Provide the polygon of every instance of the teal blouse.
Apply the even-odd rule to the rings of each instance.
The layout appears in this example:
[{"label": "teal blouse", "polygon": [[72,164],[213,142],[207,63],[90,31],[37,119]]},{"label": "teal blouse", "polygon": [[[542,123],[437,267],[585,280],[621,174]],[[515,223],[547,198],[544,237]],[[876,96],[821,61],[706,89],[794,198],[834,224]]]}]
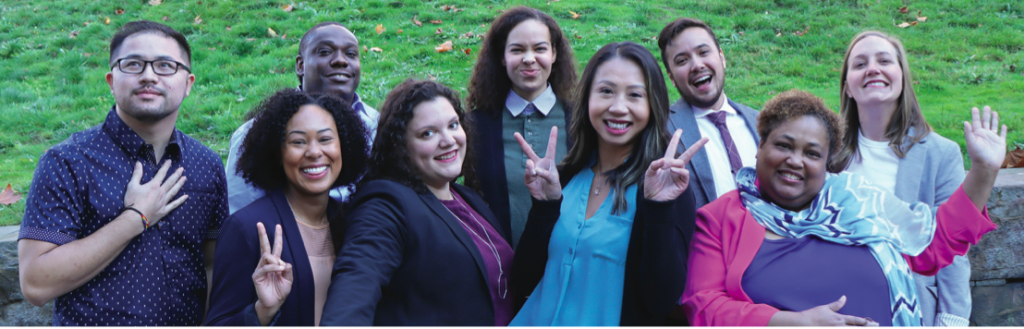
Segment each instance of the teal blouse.
[{"label": "teal blouse", "polygon": [[618,215],[611,212],[615,197],[614,190],[606,197],[592,218],[584,220],[591,186],[595,174],[591,169],[593,162],[573,177],[563,189],[563,198],[560,215],[552,232],[548,250],[548,258],[543,277],[510,325],[517,326],[619,326],[621,314],[627,250],[636,209],[637,185],[628,186],[625,190],[628,208]]}]

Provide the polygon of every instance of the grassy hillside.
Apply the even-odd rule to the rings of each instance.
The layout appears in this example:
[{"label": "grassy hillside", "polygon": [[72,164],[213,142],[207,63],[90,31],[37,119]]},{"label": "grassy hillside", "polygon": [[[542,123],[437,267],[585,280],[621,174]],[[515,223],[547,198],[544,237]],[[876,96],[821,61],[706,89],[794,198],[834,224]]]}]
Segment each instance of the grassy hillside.
[{"label": "grassy hillside", "polygon": [[[108,71],[108,41],[118,27],[131,20],[147,19],[165,23],[184,33],[192,44],[196,84],[183,105],[178,127],[226,157],[229,135],[241,122],[241,115],[275,90],[298,85],[293,69],[298,40],[311,25],[332,19],[348,25],[364,47],[381,49],[362,53],[363,76],[359,92],[371,106],[378,106],[389,89],[407,77],[432,77],[463,92],[482,39],[491,21],[504,9],[526,4],[554,15],[571,40],[580,69],[600,46],[615,41],[637,41],[658,54],[655,36],[667,22],[685,15],[709,21],[718,34],[728,62],[727,95],[755,108],[777,93],[796,87],[816,93],[838,111],[838,78],[843,53],[853,34],[872,28],[899,35],[907,47],[917,90],[928,120],[939,133],[963,145],[962,121],[968,119],[970,106],[992,105],[1011,128],[1010,144],[1024,143],[1024,110],[1024,2],[997,0],[944,0],[921,2],[886,0],[834,1],[773,0],[688,1],[664,0],[577,1],[467,0],[408,1],[350,0],[292,2],[288,1],[163,0],[141,1],[45,1],[6,0],[0,3],[0,134],[0,182],[26,194],[40,153],[75,132],[100,123],[114,102],[102,76]],[[0,209],[0,226],[20,223],[25,200]],[[439,54],[433,47],[452,40],[455,50]],[[911,27],[901,28],[896,24],[917,21],[916,14],[928,18]],[[908,13],[898,11],[907,5]]]}]

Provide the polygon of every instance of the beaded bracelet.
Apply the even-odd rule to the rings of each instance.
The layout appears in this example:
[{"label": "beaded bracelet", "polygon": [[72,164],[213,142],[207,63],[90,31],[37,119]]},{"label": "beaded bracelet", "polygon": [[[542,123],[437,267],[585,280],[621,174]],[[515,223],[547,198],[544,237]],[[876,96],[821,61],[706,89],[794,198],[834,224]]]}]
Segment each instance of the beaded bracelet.
[{"label": "beaded bracelet", "polygon": [[139,210],[130,205],[125,207],[122,212],[125,211],[130,210],[135,212],[139,214],[142,220],[142,223],[145,231],[147,229],[150,227],[148,218]]}]

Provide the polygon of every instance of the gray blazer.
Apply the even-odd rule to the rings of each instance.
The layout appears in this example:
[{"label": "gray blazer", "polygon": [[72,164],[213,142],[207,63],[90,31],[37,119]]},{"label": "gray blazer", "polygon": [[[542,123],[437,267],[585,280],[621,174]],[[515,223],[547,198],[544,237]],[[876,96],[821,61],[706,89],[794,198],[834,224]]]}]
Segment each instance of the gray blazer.
[{"label": "gray blazer", "polygon": [[[690,187],[694,188],[695,206],[699,208],[717,199],[717,195],[707,153],[702,147],[686,166],[692,175]],[[685,151],[688,147],[702,138],[694,115],[691,106],[681,99],[670,107],[670,115],[668,125],[668,133],[672,133],[677,129],[683,129],[679,152]],[[756,119],[758,111],[727,98],[729,105],[736,110],[744,120],[754,138],[756,143],[760,145],[760,138],[756,129]]]},{"label": "gray blazer", "polygon": [[[895,191],[897,197],[906,202],[923,202],[929,204],[933,209],[946,202],[949,198],[960,186],[965,178],[965,173],[959,145],[933,132],[926,136],[909,150],[906,156],[899,161]],[[942,324],[957,325],[959,319],[948,317],[952,315],[963,319],[958,325],[966,326],[971,313],[972,303],[969,283],[971,272],[969,261],[965,256],[957,256],[952,264],[942,269],[933,277],[915,274],[916,281],[924,325],[933,326]],[[908,135],[915,136],[912,128]],[[940,317],[945,321],[939,322]]]}]

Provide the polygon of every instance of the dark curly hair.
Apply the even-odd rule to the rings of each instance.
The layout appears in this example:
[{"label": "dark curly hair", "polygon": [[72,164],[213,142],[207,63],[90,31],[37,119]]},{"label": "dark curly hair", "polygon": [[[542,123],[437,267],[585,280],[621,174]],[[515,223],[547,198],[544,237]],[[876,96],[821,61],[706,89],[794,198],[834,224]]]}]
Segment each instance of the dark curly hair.
[{"label": "dark curly hair", "polygon": [[825,127],[828,134],[829,150],[827,159],[830,163],[842,146],[842,138],[845,128],[839,116],[825,105],[822,99],[806,91],[794,89],[779,94],[767,101],[757,117],[757,129],[762,145],[765,143],[770,133],[781,124],[806,116],[811,116],[819,119]]},{"label": "dark curly hair", "polygon": [[[419,193],[427,193],[428,189],[412,166],[407,149],[407,126],[414,116],[414,108],[421,103],[431,101],[438,98],[444,98],[452,105],[467,136],[471,136],[471,129],[457,93],[451,89],[437,82],[426,80],[407,79],[390,91],[380,109],[380,117],[370,157],[370,169],[366,181],[377,179],[389,179],[410,187]],[[476,186],[473,182],[473,154],[472,143],[466,140],[466,155],[462,167],[462,172],[469,186]]]},{"label": "dark curly hair", "polygon": [[470,80],[468,88],[467,107],[474,111],[481,111],[496,116],[500,116],[509,92],[512,88],[512,82],[502,64],[508,36],[513,29],[522,22],[533,19],[547,26],[556,57],[548,80],[555,94],[565,105],[565,109],[571,108],[571,91],[577,80],[574,56],[568,40],[555,20],[549,15],[537,9],[522,6],[509,9],[493,21],[486,35]]},{"label": "dark curly hair", "polygon": [[309,94],[290,88],[281,90],[263,101],[257,106],[255,119],[241,146],[241,154],[236,171],[247,182],[261,189],[269,191],[284,187],[288,182],[283,166],[281,146],[284,141],[287,122],[305,105],[317,105],[331,113],[337,128],[343,159],[342,171],[331,187],[343,186],[356,182],[365,172],[368,160],[367,131],[362,120],[347,101],[328,94]]}]

